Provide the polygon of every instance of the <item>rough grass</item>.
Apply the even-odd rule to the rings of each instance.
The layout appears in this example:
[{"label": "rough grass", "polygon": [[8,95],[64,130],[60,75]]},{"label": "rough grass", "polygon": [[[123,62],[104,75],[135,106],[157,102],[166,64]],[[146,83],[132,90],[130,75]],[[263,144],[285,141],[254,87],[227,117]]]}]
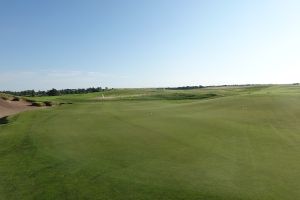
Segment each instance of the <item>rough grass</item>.
[{"label": "rough grass", "polygon": [[8,100],[12,97],[11,96],[6,94],[0,93],[0,99],[7,100]]},{"label": "rough grass", "polygon": [[[243,200],[258,199],[263,200],[276,199],[294,200],[300,198],[299,186],[300,182],[300,162],[299,158],[300,150],[300,100],[299,86],[275,86],[260,88],[215,88],[200,90],[174,92],[198,95],[212,93],[223,97],[217,98],[168,100],[164,98],[144,101],[140,100],[99,101],[93,100],[97,95],[59,97],[75,103],[55,107],[50,109],[27,112],[8,119],[10,123],[0,125],[0,199],[161,199],[193,199],[218,200],[239,199]],[[135,91],[131,95],[145,92]]]}]

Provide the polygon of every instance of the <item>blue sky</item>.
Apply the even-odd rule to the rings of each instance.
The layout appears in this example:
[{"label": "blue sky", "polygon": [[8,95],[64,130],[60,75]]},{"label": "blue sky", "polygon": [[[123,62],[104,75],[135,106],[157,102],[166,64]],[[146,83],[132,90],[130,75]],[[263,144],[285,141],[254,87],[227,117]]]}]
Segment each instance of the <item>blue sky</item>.
[{"label": "blue sky", "polygon": [[119,87],[154,87],[199,85],[261,83],[287,83],[300,82],[300,1],[253,0],[249,1],[211,0],[101,0],[43,0],[0,0],[0,90],[46,89],[53,88],[71,88],[96,86]]}]

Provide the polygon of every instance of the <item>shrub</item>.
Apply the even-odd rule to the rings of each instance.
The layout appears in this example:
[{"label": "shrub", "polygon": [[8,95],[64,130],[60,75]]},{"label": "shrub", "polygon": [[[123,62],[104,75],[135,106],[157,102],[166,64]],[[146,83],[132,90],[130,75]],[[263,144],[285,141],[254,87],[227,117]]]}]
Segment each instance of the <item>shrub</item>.
[{"label": "shrub", "polygon": [[72,104],[74,103],[70,102],[61,102],[57,105],[59,105]]},{"label": "shrub", "polygon": [[45,101],[43,102],[45,106],[53,106],[53,102],[49,101]]},{"label": "shrub", "polygon": [[12,100],[13,101],[20,101],[22,99],[20,97],[14,96]]},{"label": "shrub", "polygon": [[6,96],[1,96],[0,98],[4,100],[8,100],[10,99]]},{"label": "shrub", "polygon": [[44,103],[42,102],[32,102],[32,106],[40,107],[44,106]]}]

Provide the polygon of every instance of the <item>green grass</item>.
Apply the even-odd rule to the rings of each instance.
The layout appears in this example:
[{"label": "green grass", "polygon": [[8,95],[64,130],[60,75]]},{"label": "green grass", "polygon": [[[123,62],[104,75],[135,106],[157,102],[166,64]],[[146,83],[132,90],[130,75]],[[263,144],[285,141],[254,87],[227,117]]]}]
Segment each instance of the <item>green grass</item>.
[{"label": "green grass", "polygon": [[[26,112],[9,118],[9,123],[0,126],[0,199],[130,199],[147,200],[160,199],[251,200],[255,199],[264,200],[293,200],[300,199],[300,158],[300,86],[261,86],[257,87],[208,88],[184,91],[155,90],[157,89],[114,90],[104,95],[119,97],[116,99],[103,101],[94,99],[103,94],[69,95],[50,98],[51,101],[67,101],[73,103],[40,110]],[[39,101],[50,100],[39,97]]]}]

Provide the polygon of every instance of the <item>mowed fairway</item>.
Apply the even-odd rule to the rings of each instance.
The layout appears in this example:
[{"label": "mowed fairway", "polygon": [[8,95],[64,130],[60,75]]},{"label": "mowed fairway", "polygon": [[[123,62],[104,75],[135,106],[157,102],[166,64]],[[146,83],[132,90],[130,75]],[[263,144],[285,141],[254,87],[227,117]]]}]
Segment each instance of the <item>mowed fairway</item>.
[{"label": "mowed fairway", "polygon": [[[184,100],[143,100],[143,99],[103,101],[89,99],[78,101],[71,105],[63,105],[48,109],[25,112],[11,118],[11,123],[0,125],[0,199],[108,199],[121,200],[125,199],[142,200],[168,199],[243,200],[300,200],[300,86],[272,86],[241,93],[216,98]],[[216,88],[216,94],[221,89]]]}]

